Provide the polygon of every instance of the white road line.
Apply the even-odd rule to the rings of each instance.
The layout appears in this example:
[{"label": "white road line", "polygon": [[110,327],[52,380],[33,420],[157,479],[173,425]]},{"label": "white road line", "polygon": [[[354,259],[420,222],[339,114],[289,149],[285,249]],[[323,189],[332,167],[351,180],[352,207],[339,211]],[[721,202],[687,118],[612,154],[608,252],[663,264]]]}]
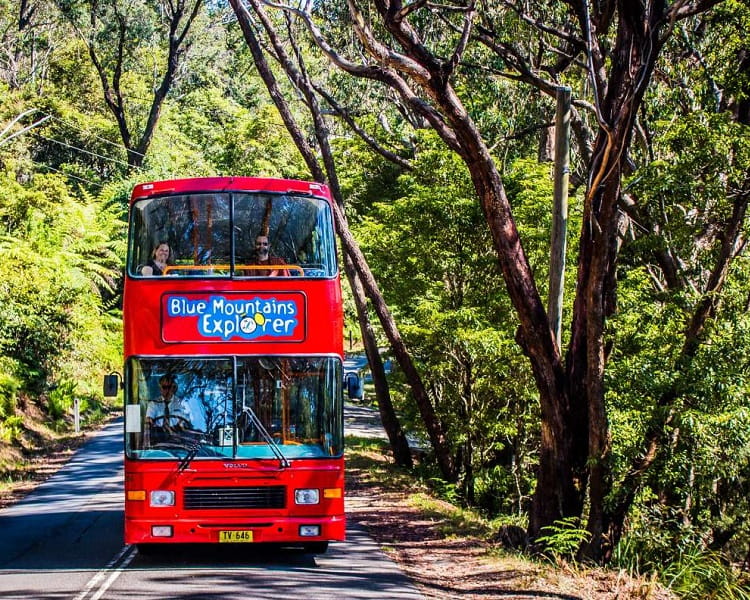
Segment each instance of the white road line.
[{"label": "white road line", "polygon": [[91,598],[91,600],[98,600],[112,584],[120,574],[129,564],[135,556],[136,550],[136,546],[125,546],[121,550],[106,566],[94,575],[84,588],[74,600],[84,600],[105,577],[109,574],[109,576]]},{"label": "white road line", "polygon": [[90,600],[99,600],[121,573],[122,571],[126,569],[129,564],[133,559],[135,555],[135,546],[131,546],[131,553],[128,553],[120,564],[110,575],[106,582],[100,587],[98,592]]}]

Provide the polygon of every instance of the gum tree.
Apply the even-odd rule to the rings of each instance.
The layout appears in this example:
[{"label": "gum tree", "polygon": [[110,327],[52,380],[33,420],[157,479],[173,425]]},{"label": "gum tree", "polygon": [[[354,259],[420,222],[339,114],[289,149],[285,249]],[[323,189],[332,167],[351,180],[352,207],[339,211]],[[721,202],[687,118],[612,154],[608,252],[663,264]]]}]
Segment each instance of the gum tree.
[{"label": "gum tree", "polygon": [[[520,323],[516,339],[530,361],[539,395],[542,419],[539,468],[528,533],[536,538],[543,528],[566,516],[581,516],[588,505],[588,528],[592,540],[582,552],[592,558],[606,557],[620,532],[624,514],[613,512],[604,502],[612,490],[610,433],[605,402],[605,376],[608,354],[605,325],[616,306],[616,269],[625,225],[623,178],[632,172],[631,146],[640,110],[664,46],[680,21],[698,18],[721,0],[563,2],[551,10],[546,3],[505,1],[492,4],[470,0],[449,5],[421,1],[374,0],[368,4],[348,0],[348,22],[358,42],[357,52],[346,52],[327,34],[322,5],[310,2],[292,5],[266,2],[303,20],[317,45],[334,65],[353,76],[377,81],[393,90],[404,105],[421,117],[466,164],[487,223],[507,291]],[[558,347],[552,335],[540,290],[526,255],[503,182],[502,174],[468,104],[468,91],[462,84],[466,69],[481,69],[490,77],[505,77],[552,96],[560,82],[586,80],[588,96],[577,100],[574,121],[585,191],[575,298],[567,350]],[[744,217],[744,197],[726,229],[727,251],[717,256],[715,285],[706,289],[706,301],[695,312],[684,339],[687,359],[712,312],[710,299],[720,286]],[[657,451],[665,423],[657,423],[644,442],[646,452]],[[633,466],[633,476],[650,465],[648,461]],[[664,408],[675,400],[670,394],[661,401]]]},{"label": "gum tree", "polygon": [[[126,150],[128,166],[138,168],[142,165],[152,140],[164,102],[173,86],[190,45],[189,32],[203,5],[203,0],[180,0],[151,3],[117,2],[92,2],[73,0],[59,0],[57,6],[86,46],[91,60],[99,77],[106,106],[115,117],[123,144]],[[150,46],[152,51],[164,53],[156,61],[162,63],[154,71],[146,87],[151,91],[150,104],[142,116],[137,101],[128,101],[129,92],[128,85],[129,72],[137,71],[144,45]]]}]

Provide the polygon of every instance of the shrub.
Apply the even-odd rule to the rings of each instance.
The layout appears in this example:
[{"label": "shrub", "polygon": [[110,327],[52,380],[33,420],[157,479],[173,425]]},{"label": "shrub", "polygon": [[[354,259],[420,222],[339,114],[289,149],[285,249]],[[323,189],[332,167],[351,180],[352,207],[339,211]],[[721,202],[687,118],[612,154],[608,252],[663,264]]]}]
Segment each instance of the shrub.
[{"label": "shrub", "polygon": [[70,380],[63,380],[49,392],[47,401],[48,413],[52,420],[55,421],[62,419],[64,416],[73,406],[76,392],[76,383]]},{"label": "shrub", "polygon": [[23,430],[22,426],[23,422],[23,418],[19,415],[15,415],[7,417],[0,422],[0,439],[7,443],[11,443],[20,438]]},{"label": "shrub", "polygon": [[706,548],[705,542],[697,532],[683,523],[675,511],[662,507],[652,507],[643,510],[631,524],[627,533],[615,548],[611,566],[621,568],[634,575],[654,575],[665,585],[685,599],[750,600],[750,589],[740,579],[729,562],[719,553]]},{"label": "shrub", "polygon": [[20,387],[20,382],[13,376],[0,372],[0,420],[6,419],[13,416],[15,413],[17,394]]},{"label": "shrub", "polygon": [[557,521],[551,526],[543,527],[542,530],[546,534],[535,540],[542,545],[544,553],[550,555],[557,560],[561,558],[574,558],[582,543],[586,542],[590,539],[590,534],[583,526],[578,517],[569,517]]},{"label": "shrub", "polygon": [[687,548],[681,551],[674,561],[665,567],[659,577],[684,600],[713,598],[725,600],[750,600],[750,588],[743,586],[731,566],[724,561],[720,554],[702,548],[696,545]]}]

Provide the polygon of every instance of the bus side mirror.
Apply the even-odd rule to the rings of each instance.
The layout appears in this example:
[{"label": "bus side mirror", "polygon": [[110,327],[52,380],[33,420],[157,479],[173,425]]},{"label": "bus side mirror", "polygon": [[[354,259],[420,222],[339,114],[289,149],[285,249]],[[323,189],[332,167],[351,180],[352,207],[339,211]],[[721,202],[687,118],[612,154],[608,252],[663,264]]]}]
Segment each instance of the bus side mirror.
[{"label": "bus side mirror", "polygon": [[364,391],[361,377],[356,373],[348,373],[346,377],[347,394],[350,399],[364,400]]},{"label": "bus side mirror", "polygon": [[105,397],[117,397],[120,387],[121,376],[117,373],[113,373],[105,376],[104,377],[103,393]]}]

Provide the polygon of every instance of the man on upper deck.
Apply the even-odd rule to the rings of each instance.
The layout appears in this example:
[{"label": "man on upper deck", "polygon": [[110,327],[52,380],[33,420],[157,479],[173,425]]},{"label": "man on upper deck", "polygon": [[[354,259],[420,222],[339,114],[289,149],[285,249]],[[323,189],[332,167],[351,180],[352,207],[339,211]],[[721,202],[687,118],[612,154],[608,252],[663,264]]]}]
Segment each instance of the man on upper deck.
[{"label": "man on upper deck", "polygon": [[[253,265],[267,265],[271,266],[278,265],[285,265],[286,263],[283,258],[270,255],[270,247],[268,235],[257,235],[255,242],[255,250],[254,257],[252,261]],[[258,276],[262,277],[284,275],[288,275],[287,269],[269,268],[271,269],[253,269],[248,274],[252,276]]]}]

